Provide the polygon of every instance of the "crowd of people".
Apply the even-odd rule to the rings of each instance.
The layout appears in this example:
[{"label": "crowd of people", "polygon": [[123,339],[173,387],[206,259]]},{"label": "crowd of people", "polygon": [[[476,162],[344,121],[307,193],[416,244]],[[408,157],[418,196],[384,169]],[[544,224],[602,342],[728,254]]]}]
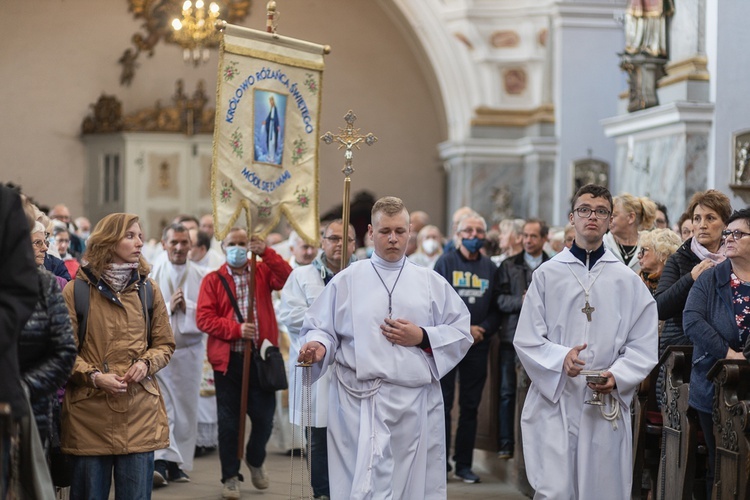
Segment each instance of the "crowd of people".
[{"label": "crowd of people", "polygon": [[[689,404],[698,414],[708,450],[707,489],[712,486],[715,449],[712,418],[713,386],[705,376],[717,359],[745,359],[750,320],[750,210],[733,211],[728,197],[715,189],[696,193],[673,227],[663,204],[626,193],[613,196],[604,187],[587,185],[573,195],[567,227],[551,227],[541,219],[507,219],[491,225],[469,206],[456,209],[445,237],[425,212],[410,212],[399,198],[385,197],[375,202],[362,249],[356,249],[357,233],[351,225],[343,242],[343,220],[323,221],[319,248],[292,233],[264,238],[233,227],[222,241],[215,239],[212,216],[179,215],[163,230],[160,242],[147,242],[137,214],[110,214],[93,226],[84,216],[73,220],[65,204],[41,211],[31,199],[0,185],[0,281],[1,373],[6,374],[0,396],[12,415],[5,452],[1,498],[9,491],[33,491],[36,498],[49,498],[46,484],[70,488],[70,498],[107,498],[113,486],[117,498],[150,498],[152,489],[189,481],[195,457],[218,449],[223,498],[241,498],[242,456],[255,489],[270,487],[265,463],[267,443],[276,433],[282,449],[307,455],[314,498],[380,498],[444,498],[449,477],[473,484],[482,481],[472,468],[480,405],[488,377],[497,377],[497,458],[510,460],[518,452],[515,431],[517,374],[523,369],[532,381],[520,419],[528,480],[539,498],[629,497],[632,436],[628,411],[637,388],[669,345],[694,345]],[[250,362],[249,387],[243,395],[243,369],[249,355],[254,359],[268,346],[281,346],[287,359],[288,400],[260,386],[262,365]],[[247,443],[238,444],[240,402],[245,398],[252,426]],[[311,365],[312,386],[307,391],[299,382],[299,362]],[[584,404],[594,390],[604,398],[604,409]],[[604,475],[611,479],[591,493],[583,489]],[[488,358],[496,347],[497,371],[488,373]],[[30,466],[40,451],[48,468]],[[450,421],[455,404],[459,421]]]}]

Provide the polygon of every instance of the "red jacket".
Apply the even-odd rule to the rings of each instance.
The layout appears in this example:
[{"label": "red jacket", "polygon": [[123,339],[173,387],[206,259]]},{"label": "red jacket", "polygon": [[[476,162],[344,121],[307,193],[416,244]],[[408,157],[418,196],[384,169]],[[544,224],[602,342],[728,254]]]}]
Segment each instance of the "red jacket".
[{"label": "red jacket", "polygon": [[[241,339],[241,328],[238,322],[231,302],[219,278],[219,273],[225,278],[236,298],[236,290],[234,281],[226,263],[216,271],[210,273],[202,280],[197,306],[196,320],[198,328],[209,335],[207,346],[207,356],[214,370],[226,373],[229,361],[231,341]],[[278,347],[278,328],[270,292],[282,289],[292,269],[287,262],[268,246],[262,256],[263,261],[257,263],[255,282],[255,298],[257,317],[259,345],[266,338],[274,345]],[[241,311],[245,320],[247,320],[247,311]]]}]

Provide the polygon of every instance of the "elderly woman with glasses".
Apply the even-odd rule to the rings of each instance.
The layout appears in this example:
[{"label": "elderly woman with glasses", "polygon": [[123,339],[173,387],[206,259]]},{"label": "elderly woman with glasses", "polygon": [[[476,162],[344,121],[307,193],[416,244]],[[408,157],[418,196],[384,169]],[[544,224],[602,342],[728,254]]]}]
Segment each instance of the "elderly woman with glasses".
[{"label": "elderly woman with glasses", "polygon": [[664,266],[668,257],[672,255],[681,245],[682,241],[678,235],[669,229],[654,229],[653,231],[645,232],[641,234],[639,241],[641,248],[637,255],[641,271],[640,274],[642,279],[653,295],[655,294]]},{"label": "elderly woman with glasses", "polygon": [[720,359],[744,360],[743,350],[750,355],[745,346],[750,332],[750,208],[734,212],[729,218],[723,232],[725,261],[705,272],[699,277],[689,294],[683,317],[685,332],[694,345],[692,370],[690,380],[689,403],[697,412],[707,442],[709,463],[706,481],[709,493],[713,482],[715,447],[712,418],[714,391],[713,383],[706,376],[711,367]]},{"label": "elderly woman with glasses", "polygon": [[58,413],[58,405],[56,391],[66,383],[76,355],[76,351],[70,322],[59,285],[53,274],[45,270],[43,265],[47,247],[45,237],[45,227],[39,222],[34,221],[30,234],[37,268],[37,303],[31,316],[24,326],[18,341],[18,354],[21,377],[29,396],[40,437],[44,446],[48,450],[53,437],[57,435],[57,429],[52,416]]}]

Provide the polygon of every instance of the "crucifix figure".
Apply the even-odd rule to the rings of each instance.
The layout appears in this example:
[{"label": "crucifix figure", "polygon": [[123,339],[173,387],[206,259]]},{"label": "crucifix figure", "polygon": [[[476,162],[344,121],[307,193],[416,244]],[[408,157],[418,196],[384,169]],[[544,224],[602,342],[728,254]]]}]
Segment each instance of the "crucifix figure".
[{"label": "crucifix figure", "polygon": [[592,320],[591,314],[595,311],[595,307],[590,306],[588,299],[585,304],[585,307],[581,309],[582,313],[586,314],[588,322],[591,322]]},{"label": "crucifix figure", "polygon": [[[345,164],[342,172],[345,176],[343,203],[342,207],[343,241],[344,248],[346,248],[348,239],[349,216],[350,184],[351,180],[350,177],[354,170],[352,166],[353,154],[353,148],[360,149],[360,143],[364,142],[366,145],[370,146],[376,142],[377,138],[371,132],[364,136],[359,134],[359,129],[354,128],[354,123],[358,117],[350,109],[344,118],[347,124],[345,129],[339,129],[340,133],[335,135],[330,132],[326,132],[321,138],[322,141],[329,145],[335,142],[339,143],[339,149],[345,148]],[[341,264],[341,271],[348,265],[349,255],[342,255]]]}]

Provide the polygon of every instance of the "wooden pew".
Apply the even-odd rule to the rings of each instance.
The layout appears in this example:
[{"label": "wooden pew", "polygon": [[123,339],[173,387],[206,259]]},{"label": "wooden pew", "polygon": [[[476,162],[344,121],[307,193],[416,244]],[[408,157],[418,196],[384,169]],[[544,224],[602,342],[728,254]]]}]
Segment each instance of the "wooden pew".
[{"label": "wooden pew", "polygon": [[661,418],[658,412],[656,389],[656,383],[659,372],[659,364],[657,364],[646,379],[639,386],[637,396],[633,401],[633,420],[632,424],[633,440],[633,479],[630,498],[639,500],[648,497],[649,492],[655,491],[656,480],[659,460],[661,435],[662,431]]},{"label": "wooden pew", "polygon": [[719,360],[709,372],[708,378],[714,382],[715,391],[713,412],[714,434],[716,441],[715,476],[712,498],[716,500],[733,499],[750,499],[750,425],[748,421],[750,405],[750,365],[747,361],[727,360]]},{"label": "wooden pew", "polygon": [[663,421],[662,451],[658,476],[657,500],[686,500],[705,497],[705,483],[701,480],[696,482],[696,475],[703,478],[704,472],[695,472],[705,470],[706,452],[704,444],[699,447],[698,438],[700,427],[695,411],[688,407],[689,386],[692,363],[692,346],[668,346],[658,364],[665,366],[666,373],[664,383],[664,402],[661,409]]}]

